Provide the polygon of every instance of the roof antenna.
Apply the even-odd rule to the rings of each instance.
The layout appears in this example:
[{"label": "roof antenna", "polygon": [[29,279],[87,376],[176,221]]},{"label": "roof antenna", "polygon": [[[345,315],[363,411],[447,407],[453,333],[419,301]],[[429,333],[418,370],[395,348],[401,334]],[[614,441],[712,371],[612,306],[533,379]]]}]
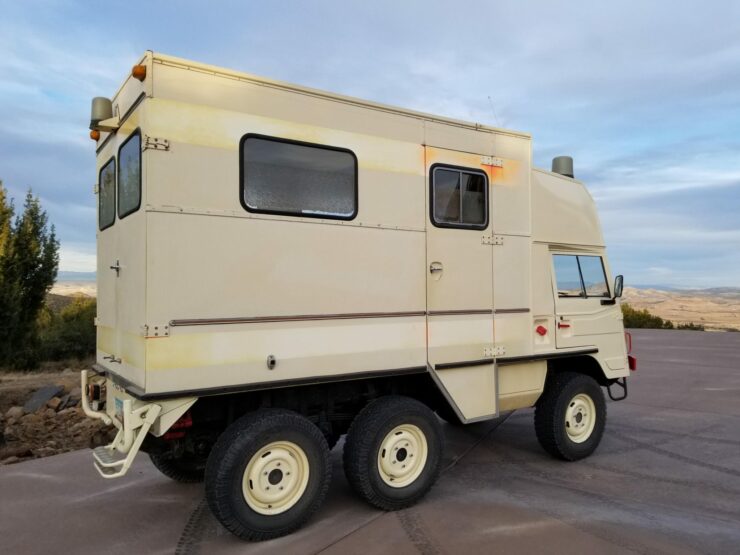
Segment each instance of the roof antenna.
[{"label": "roof antenna", "polygon": [[493,103],[490,95],[487,97],[492,114],[497,127],[502,127],[502,126],[499,120],[495,111]]}]

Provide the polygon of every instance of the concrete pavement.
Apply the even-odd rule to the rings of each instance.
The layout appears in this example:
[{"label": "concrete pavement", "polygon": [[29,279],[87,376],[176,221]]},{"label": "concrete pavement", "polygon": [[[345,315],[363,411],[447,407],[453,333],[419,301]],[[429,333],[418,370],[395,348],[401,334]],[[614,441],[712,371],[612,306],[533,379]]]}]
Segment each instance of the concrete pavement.
[{"label": "concrete pavement", "polygon": [[495,421],[461,428],[445,427],[447,446],[444,472],[434,490],[418,506],[396,513],[382,513],[360,502],[350,491],[341,469],[341,441],[334,451],[334,477],[327,501],[307,527],[290,536],[269,542],[248,545],[235,539],[212,518],[203,500],[202,485],[179,485],[158,474],[145,456],[140,456],[127,477],[106,482],[93,469],[89,452],[77,452],[0,468],[0,553],[236,553],[325,554],[486,553],[740,553],[740,334],[640,329],[633,333],[640,368],[630,381],[630,396],[626,401],[608,404],[608,423],[601,446],[591,458],[575,463],[555,462],[540,449],[534,434],[531,410],[514,412]]}]

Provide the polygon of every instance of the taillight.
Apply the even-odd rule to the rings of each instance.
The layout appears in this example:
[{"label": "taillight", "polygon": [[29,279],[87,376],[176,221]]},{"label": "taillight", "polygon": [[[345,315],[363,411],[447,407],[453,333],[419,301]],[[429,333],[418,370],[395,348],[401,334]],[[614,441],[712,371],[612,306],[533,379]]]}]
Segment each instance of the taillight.
[{"label": "taillight", "polygon": [[627,332],[625,332],[625,339],[627,351],[629,355],[632,351],[632,338],[631,333]]},{"label": "taillight", "polygon": [[629,368],[632,372],[637,370],[637,362],[636,357],[632,356],[633,355],[628,355],[628,362]]},{"label": "taillight", "polygon": [[185,429],[190,428],[193,426],[192,418],[189,412],[187,412],[177,420],[163,436],[163,439],[167,440],[182,439],[186,434]]}]

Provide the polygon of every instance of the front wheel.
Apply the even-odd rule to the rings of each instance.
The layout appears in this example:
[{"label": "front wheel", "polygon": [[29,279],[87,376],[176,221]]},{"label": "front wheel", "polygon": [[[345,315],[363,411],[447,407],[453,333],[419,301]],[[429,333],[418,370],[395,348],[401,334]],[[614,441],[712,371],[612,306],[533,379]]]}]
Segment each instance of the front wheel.
[{"label": "front wheel", "polygon": [[208,459],[205,476],[206,499],[214,515],[225,528],[242,539],[257,541],[270,539],[285,535],[299,528],[318,510],[328,490],[331,469],[328,446],[322,432],[310,421],[294,412],[274,409],[263,409],[245,416],[233,423],[218,439]]},{"label": "front wheel", "polygon": [[400,396],[387,396],[372,401],[357,416],[348,431],[344,448],[344,469],[350,486],[366,501],[382,510],[396,510],[410,506],[423,497],[436,481],[440,471],[443,443],[440,423],[433,412],[425,405],[413,399]]},{"label": "front wheel", "polygon": [[545,450],[554,457],[569,461],[573,461],[589,456],[599,445],[605,427],[606,417],[606,403],[600,386],[594,379],[586,375],[570,372],[561,372],[553,375],[547,382],[545,390],[535,407],[535,428],[538,441]]}]

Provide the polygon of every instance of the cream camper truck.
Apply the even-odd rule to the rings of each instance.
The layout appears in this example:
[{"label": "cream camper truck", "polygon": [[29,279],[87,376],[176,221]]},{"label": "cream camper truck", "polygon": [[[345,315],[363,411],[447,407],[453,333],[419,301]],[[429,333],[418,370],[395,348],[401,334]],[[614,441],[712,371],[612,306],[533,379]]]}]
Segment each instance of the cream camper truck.
[{"label": "cream camper truck", "polygon": [[344,434],[344,472],[357,494],[376,507],[392,511],[415,503],[431,488],[439,473],[444,438],[438,415],[455,426],[492,419],[510,410],[533,406],[538,441],[552,456],[575,461],[595,450],[605,427],[606,405],[602,388],[623,399],[630,367],[619,303],[621,276],[613,280],[594,203],[585,186],[574,178],[570,158],[556,158],[552,172],[532,168],[532,138],[524,134],[387,106],[148,52],[137,64],[114,97],[94,99],[91,127],[97,155],[98,267],[97,362],[82,378],[86,413],[118,428],[114,442],[94,450],[94,465],[105,479],[124,475],[141,449],[166,476],[183,482],[205,479],[206,500],[217,519],[238,537],[256,540],[275,537],[299,528],[320,506],[330,481],[330,450]]}]

